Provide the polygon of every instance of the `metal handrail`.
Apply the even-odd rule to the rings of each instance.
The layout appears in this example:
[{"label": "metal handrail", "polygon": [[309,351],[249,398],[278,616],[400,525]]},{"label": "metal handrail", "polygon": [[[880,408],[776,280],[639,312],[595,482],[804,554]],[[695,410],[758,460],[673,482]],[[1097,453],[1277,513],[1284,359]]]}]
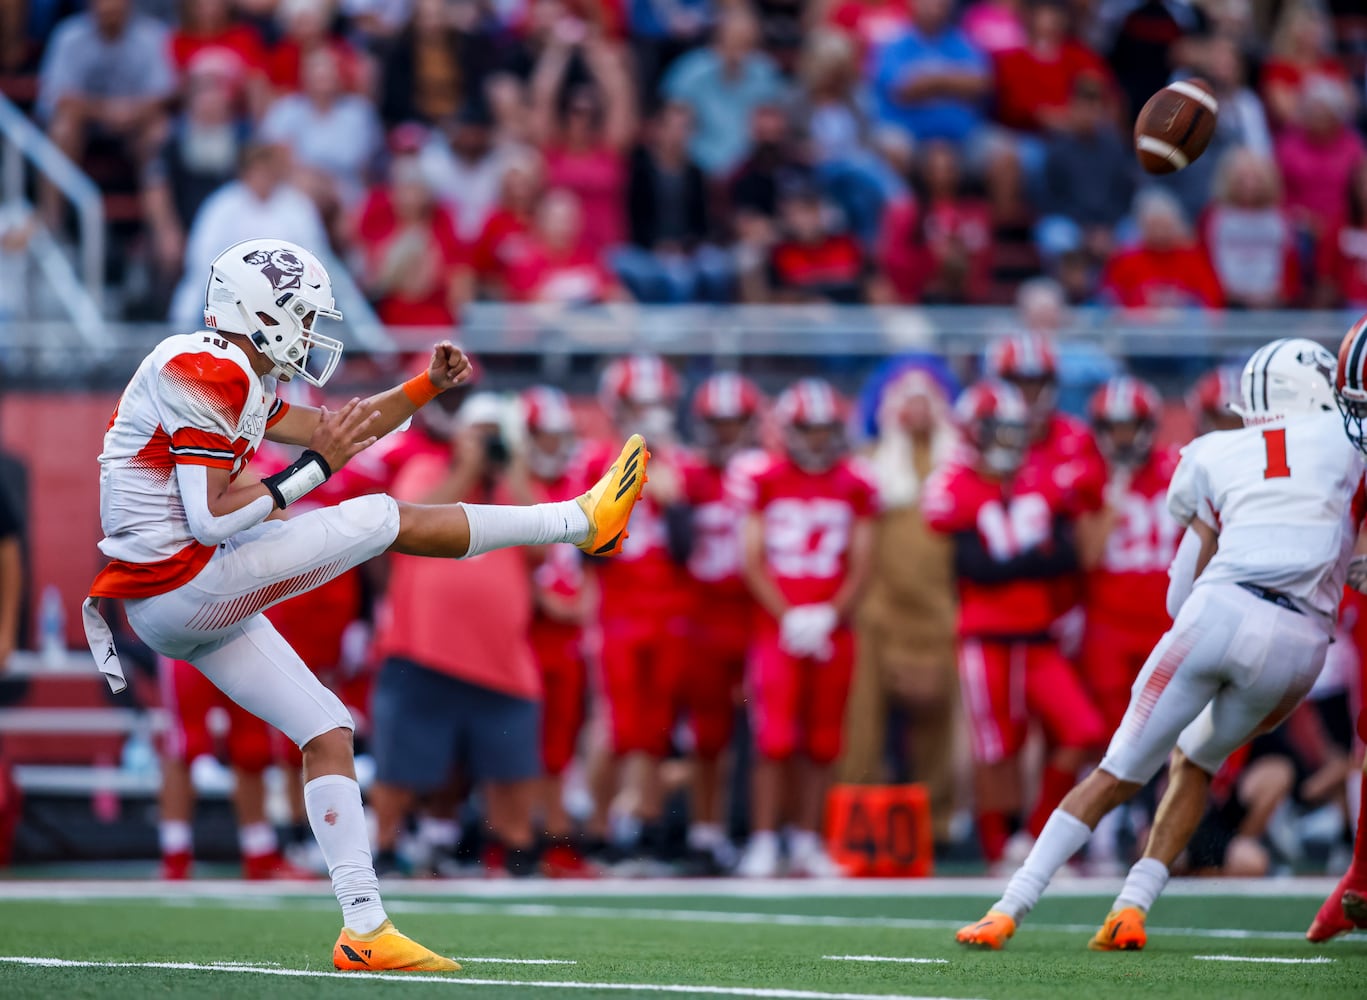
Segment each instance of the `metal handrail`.
[{"label": "metal handrail", "polygon": [[0,137],[3,141],[3,165],[0,169],[5,202],[20,202],[24,201],[24,181],[23,158],[30,160],[36,170],[59,189],[72,204],[76,211],[80,236],[80,272],[86,293],[98,314],[102,302],[105,253],[105,214],[101,192],[91,179],[36,127],[22,111],[6,97],[0,94]]}]

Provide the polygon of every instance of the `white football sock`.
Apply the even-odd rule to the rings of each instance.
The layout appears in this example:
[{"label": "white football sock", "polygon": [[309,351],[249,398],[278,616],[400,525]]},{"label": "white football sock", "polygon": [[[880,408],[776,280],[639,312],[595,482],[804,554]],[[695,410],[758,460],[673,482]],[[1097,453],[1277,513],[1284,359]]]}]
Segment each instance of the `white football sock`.
[{"label": "white football sock", "polygon": [[529,506],[460,504],[466,514],[469,525],[469,547],[463,558],[468,558],[499,549],[516,546],[533,546],[556,543],[581,543],[586,540],[590,527],[587,517],[575,500],[538,504]]},{"label": "white football sock", "polygon": [[161,821],[158,826],[160,850],[164,854],[172,854],[189,853],[192,849],[192,836],[190,823],[183,821]]},{"label": "white football sock", "polygon": [[268,822],[246,824],[239,829],[239,843],[241,852],[244,858],[254,858],[275,853],[278,849],[278,842],[275,830]]},{"label": "white football sock", "polygon": [[310,824],[328,867],[335,894],[342,909],[345,927],[359,934],[371,933],[388,919],[380,898],[377,876],[373,865],[359,786],[354,779],[340,775],[325,775],[310,780],[304,787],[305,804]]},{"label": "white football sock", "polygon": [[1001,899],[991,909],[1006,913],[1019,922],[1036,904],[1056,872],[1087,843],[1092,831],[1085,823],[1061,809],[1056,809],[1050,817],[1022,866],[1010,879]]},{"label": "white football sock", "polygon": [[1125,883],[1112,908],[1114,910],[1132,906],[1137,907],[1147,913],[1167,883],[1170,875],[1169,869],[1156,859],[1145,857],[1135,863],[1128,874]]},{"label": "white football sock", "polygon": [[432,847],[447,849],[454,849],[458,842],[460,834],[459,824],[455,820],[424,815],[419,817],[417,832],[418,837],[421,842]]},{"label": "white football sock", "polygon": [[725,840],[725,834],[720,824],[697,822],[690,824],[687,835],[687,843],[689,848],[695,850],[710,850]]},{"label": "white football sock", "polygon": [[801,829],[791,829],[789,833],[788,842],[790,858],[797,860],[803,860],[819,853],[822,849],[821,841],[815,832]]}]

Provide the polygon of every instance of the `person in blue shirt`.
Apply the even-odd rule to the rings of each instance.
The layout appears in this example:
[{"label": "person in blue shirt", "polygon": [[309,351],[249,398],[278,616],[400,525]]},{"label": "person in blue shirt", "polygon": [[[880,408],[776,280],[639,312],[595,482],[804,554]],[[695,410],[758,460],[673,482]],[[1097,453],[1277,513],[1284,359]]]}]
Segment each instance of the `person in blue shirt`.
[{"label": "person in blue shirt", "polygon": [[917,140],[944,139],[962,146],[984,122],[983,105],[992,85],[989,59],[952,22],[952,0],[909,0],[912,7],[912,26],[881,49],[874,58],[872,83],[879,121],[905,130]]},{"label": "person in blue shirt", "polygon": [[782,96],[783,84],[773,60],[758,49],[759,23],[748,7],[731,7],[719,18],[712,46],[696,49],[679,58],[668,70],[661,87],[664,98],[691,106],[695,116],[695,130],[689,151],[692,157],[710,177],[725,176],[741,162],[751,149],[750,122],[755,109]]}]

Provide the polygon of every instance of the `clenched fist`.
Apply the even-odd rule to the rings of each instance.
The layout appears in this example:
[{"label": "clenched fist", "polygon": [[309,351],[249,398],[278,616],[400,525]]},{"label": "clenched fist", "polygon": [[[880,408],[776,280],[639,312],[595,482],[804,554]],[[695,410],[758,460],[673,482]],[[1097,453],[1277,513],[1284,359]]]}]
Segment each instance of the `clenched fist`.
[{"label": "clenched fist", "polygon": [[432,358],[428,371],[429,377],[435,386],[444,391],[468,381],[472,374],[472,366],[469,358],[449,341],[443,341],[434,346]]}]

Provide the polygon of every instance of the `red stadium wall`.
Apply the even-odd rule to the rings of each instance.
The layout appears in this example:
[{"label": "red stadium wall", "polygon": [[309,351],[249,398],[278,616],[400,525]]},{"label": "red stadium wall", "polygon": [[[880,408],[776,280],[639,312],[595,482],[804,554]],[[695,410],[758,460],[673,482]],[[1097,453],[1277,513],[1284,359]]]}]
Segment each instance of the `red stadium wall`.
[{"label": "red stadium wall", "polygon": [[76,649],[85,645],[78,608],[103,561],[97,547],[100,537],[97,458],[108,421],[118,397],[114,394],[74,393],[13,393],[0,400],[0,447],[23,460],[29,471],[28,536],[31,563],[28,578],[35,591],[32,607],[38,607],[37,595],[47,584],[57,585],[64,601],[68,644]]}]

